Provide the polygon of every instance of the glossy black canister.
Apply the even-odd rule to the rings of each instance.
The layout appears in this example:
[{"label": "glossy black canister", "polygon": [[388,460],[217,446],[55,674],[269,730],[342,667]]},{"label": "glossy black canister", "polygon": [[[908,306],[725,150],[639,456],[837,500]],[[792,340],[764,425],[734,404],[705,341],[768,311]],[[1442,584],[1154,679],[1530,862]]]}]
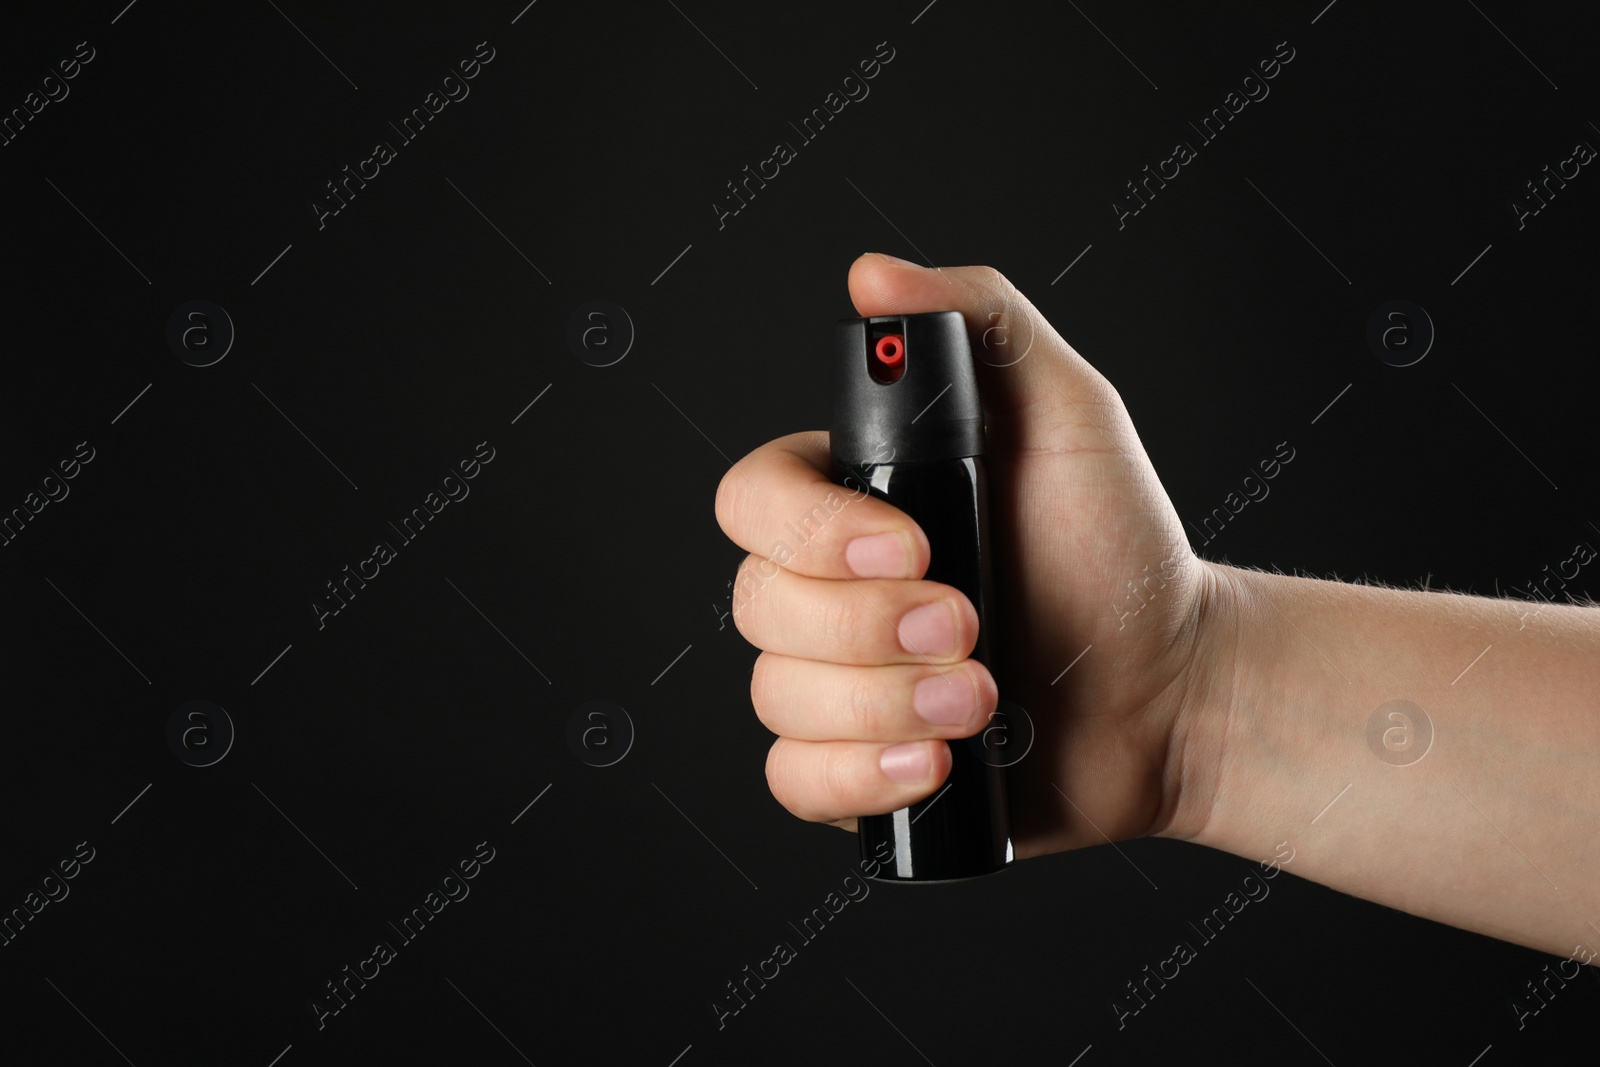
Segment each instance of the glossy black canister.
[{"label": "glossy black canister", "polygon": [[[984,422],[966,327],[961,312],[950,311],[841,320],[838,325],[830,444],[836,481],[857,493],[863,489],[897,507],[918,523],[930,542],[931,558],[925,578],[961,589],[976,609],[981,625],[972,657],[990,668],[997,638],[984,450]],[[892,858],[879,866],[878,878],[891,881],[926,882],[968,878],[1001,871],[1012,859],[1005,771],[1001,760],[988,758],[981,736],[950,742],[953,766],[945,783],[930,796],[906,809],[857,819],[862,859],[881,858],[892,845]]]}]

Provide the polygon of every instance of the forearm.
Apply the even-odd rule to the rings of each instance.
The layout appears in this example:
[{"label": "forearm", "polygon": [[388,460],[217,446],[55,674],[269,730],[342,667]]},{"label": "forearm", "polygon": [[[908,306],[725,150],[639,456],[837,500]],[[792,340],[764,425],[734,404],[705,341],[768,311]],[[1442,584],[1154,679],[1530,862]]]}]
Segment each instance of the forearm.
[{"label": "forearm", "polygon": [[[1600,943],[1600,609],[1356,586],[1209,565],[1218,579],[1213,618],[1218,642],[1209,659],[1220,671],[1200,686],[1186,726],[1185,773],[1205,807],[1191,839],[1253,859],[1268,859],[1282,840],[1295,848],[1292,873],[1407,912],[1566,956]],[[1416,705],[1423,714],[1385,704],[1397,699]],[[1214,778],[1196,771],[1210,760]]]}]

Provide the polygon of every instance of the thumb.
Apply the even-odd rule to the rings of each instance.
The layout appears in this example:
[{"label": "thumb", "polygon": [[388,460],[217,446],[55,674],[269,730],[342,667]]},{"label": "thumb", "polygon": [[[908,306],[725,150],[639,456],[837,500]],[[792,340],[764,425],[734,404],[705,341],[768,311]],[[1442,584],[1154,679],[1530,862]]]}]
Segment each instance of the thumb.
[{"label": "thumb", "polygon": [[1108,381],[1068,344],[1020,291],[996,269],[986,266],[928,268],[879,253],[865,253],[852,262],[847,283],[857,313],[864,317],[956,310],[966,318],[982,400],[996,418],[990,434],[1002,448],[1115,449],[1133,430],[1117,394]]}]

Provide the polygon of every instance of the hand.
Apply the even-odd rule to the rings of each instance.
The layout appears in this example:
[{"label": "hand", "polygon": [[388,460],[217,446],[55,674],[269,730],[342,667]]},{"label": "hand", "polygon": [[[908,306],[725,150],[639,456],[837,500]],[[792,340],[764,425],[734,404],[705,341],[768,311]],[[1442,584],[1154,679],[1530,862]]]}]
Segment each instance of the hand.
[{"label": "hand", "polygon": [[[979,733],[1003,696],[1028,711],[1037,733],[1032,751],[1009,769],[1014,851],[1019,858],[1139,835],[1192,836],[1206,820],[1206,774],[1187,771],[1201,786],[1185,789],[1186,709],[1208,685],[1210,656],[1200,651],[1224,584],[1193,552],[1117,393],[1001,274],[986,266],[931,269],[869,253],[851,265],[848,288],[860,316],[959,310],[967,321],[989,426],[987,450],[999,632],[994,675],[973,659],[977,612],[958,590],[922,579],[930,560],[927,537],[905,514],[883,501],[833,485],[826,432],[793,433],[754,450],[723,477],[715,500],[719,524],[730,539],[750,552],[735,581],[734,616],[741,633],[760,649],[750,687],[756,714],[778,736],[766,762],[774,798],[799,818],[854,828],[855,816],[895,811],[935,792],[950,769],[948,741]],[[804,544],[791,532],[810,514]]]}]

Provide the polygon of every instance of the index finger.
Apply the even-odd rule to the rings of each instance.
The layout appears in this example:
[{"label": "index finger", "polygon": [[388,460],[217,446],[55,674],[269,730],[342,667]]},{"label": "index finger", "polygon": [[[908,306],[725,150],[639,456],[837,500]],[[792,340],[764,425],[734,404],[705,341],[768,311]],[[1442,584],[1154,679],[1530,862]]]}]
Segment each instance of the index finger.
[{"label": "index finger", "polygon": [[921,578],[928,565],[930,550],[926,535],[902,510],[869,495],[867,485],[857,476],[846,477],[844,485],[834,483],[828,433],[811,431],[783,436],[752,451],[724,475],[717,489],[715,509],[720,528],[735,543],[749,552],[768,557],[792,573],[818,578]]}]

